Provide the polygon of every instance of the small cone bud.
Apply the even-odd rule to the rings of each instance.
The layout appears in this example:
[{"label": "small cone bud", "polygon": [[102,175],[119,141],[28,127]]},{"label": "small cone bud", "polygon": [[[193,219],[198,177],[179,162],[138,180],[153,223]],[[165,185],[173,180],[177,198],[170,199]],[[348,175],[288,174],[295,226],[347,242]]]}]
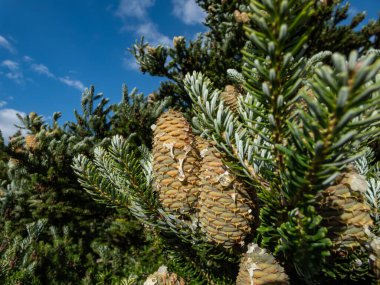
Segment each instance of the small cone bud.
[{"label": "small cone bud", "polygon": [[25,138],[25,142],[26,148],[32,151],[33,151],[37,148],[38,144],[38,142],[35,136],[36,135],[27,135]]},{"label": "small cone bud", "polygon": [[176,48],[180,45],[185,42],[185,38],[182,36],[177,36],[173,38],[173,46]]},{"label": "small cone bud", "polygon": [[10,158],[8,162],[8,167],[12,169],[16,168],[21,164],[20,160],[14,158]]},{"label": "small cone bud", "polygon": [[250,21],[250,19],[249,15],[245,12],[240,12],[239,10],[235,10],[234,13],[234,17],[236,22],[241,23],[246,23]]},{"label": "small cone bud", "polygon": [[151,93],[147,96],[147,100],[148,104],[153,104],[156,100],[156,95],[155,93]]}]

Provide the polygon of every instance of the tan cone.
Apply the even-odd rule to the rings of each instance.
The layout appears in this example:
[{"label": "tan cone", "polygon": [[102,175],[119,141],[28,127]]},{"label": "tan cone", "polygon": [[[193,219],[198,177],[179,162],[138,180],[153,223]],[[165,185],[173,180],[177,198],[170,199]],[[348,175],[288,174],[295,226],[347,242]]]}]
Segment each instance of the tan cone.
[{"label": "tan cone", "polygon": [[283,268],[278,263],[273,256],[255,244],[249,245],[247,253],[243,257],[241,261],[240,266],[239,273],[237,277],[236,285],[284,285],[289,284],[289,280]]},{"label": "tan cone", "polygon": [[233,174],[229,173],[228,168],[224,165],[220,154],[216,148],[203,139],[198,137],[197,140],[197,147],[201,156],[200,182],[201,190],[199,202],[199,218],[201,226],[205,232],[208,239],[227,248],[231,247],[238,244],[242,244],[247,234],[251,232],[251,225],[254,219],[253,214],[253,203],[249,196],[246,188]]},{"label": "tan cone", "polygon": [[160,116],[156,124],[154,131],[153,156],[154,186],[159,194],[159,199],[165,211],[175,214],[188,214],[194,211],[198,198],[199,190],[197,184],[198,179],[197,175],[199,168],[199,157],[194,146],[194,137],[189,124],[180,111],[169,110],[169,111]]},{"label": "tan cone", "polygon": [[372,226],[373,222],[370,216],[370,207],[364,201],[363,192],[365,192],[367,185],[363,177],[352,170],[340,176],[337,180],[337,184],[328,188],[321,193],[320,205],[321,204],[320,212],[324,220],[324,225],[328,227],[330,237],[333,242],[333,251],[340,256],[347,256],[357,248],[364,245],[368,239],[365,229]]}]

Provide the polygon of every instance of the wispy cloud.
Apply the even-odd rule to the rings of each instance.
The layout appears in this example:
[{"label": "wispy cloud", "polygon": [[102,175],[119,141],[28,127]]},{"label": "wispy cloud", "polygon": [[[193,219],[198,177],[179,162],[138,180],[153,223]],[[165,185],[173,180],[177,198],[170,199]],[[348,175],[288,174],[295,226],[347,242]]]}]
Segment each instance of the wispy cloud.
[{"label": "wispy cloud", "polygon": [[24,57],[23,55],[23,61],[27,62],[28,63],[33,62],[34,59],[29,56],[25,55]]},{"label": "wispy cloud", "polygon": [[2,61],[1,66],[7,69],[7,71],[5,74],[6,77],[14,81],[18,84],[24,83],[23,82],[23,78],[24,78],[23,74],[20,69],[19,63],[8,59],[9,60],[6,60]]},{"label": "wispy cloud", "polygon": [[[68,76],[58,76],[53,73],[46,65],[39,63],[29,55],[22,56],[18,56],[17,61],[8,59],[4,60],[0,63],[0,76],[2,75],[12,80],[18,84],[21,84],[28,81],[33,81],[29,78],[25,78],[24,75],[25,68],[27,67],[35,73],[45,76],[49,78],[57,80],[62,83],[70,87],[72,87],[82,91],[85,89],[84,85],[81,81],[72,78]],[[16,50],[10,43],[6,38],[0,35],[0,47],[4,48],[15,54]],[[2,103],[4,101],[0,101],[0,108],[4,106]],[[144,0],[142,2],[148,2],[150,1]],[[137,1],[131,1],[134,2],[139,2]]]},{"label": "wispy cloud", "polygon": [[137,71],[139,70],[139,66],[132,54],[128,52],[127,51],[123,59],[123,64],[124,68],[131,70]]},{"label": "wispy cloud", "polygon": [[49,69],[46,65],[42,64],[32,64],[31,67],[31,69],[37,73],[44,75],[51,78],[55,78],[55,75],[52,73],[51,73]]},{"label": "wispy cloud", "polygon": [[[117,8],[114,14],[121,19],[123,23],[122,31],[130,32],[134,32],[137,38],[144,37],[146,41],[153,45],[170,45],[171,43],[170,38],[159,31],[158,27],[151,19],[148,12],[149,8],[153,7],[155,3],[155,0],[120,0]],[[123,66],[127,69],[138,70],[138,65],[133,58],[131,58],[130,54],[125,54],[123,61]]]},{"label": "wispy cloud", "polygon": [[195,0],[172,0],[173,8],[173,14],[183,22],[189,25],[200,24],[204,21],[206,14],[196,3]]},{"label": "wispy cloud", "polygon": [[4,139],[5,143],[9,142],[9,137],[15,133],[18,129],[13,125],[19,123],[19,118],[18,120],[17,113],[18,113],[23,116],[26,114],[22,112],[14,109],[0,109],[0,129],[2,132]]},{"label": "wispy cloud", "polygon": [[157,44],[166,45],[170,45],[171,41],[168,36],[165,35],[159,32],[157,26],[152,22],[145,22],[136,27],[136,33],[139,37],[144,36],[145,39],[150,43],[154,45],[159,45]]},{"label": "wispy cloud", "polygon": [[4,48],[10,52],[15,54],[16,50],[12,45],[5,37],[0,35],[0,47]]},{"label": "wispy cloud", "polygon": [[0,101],[0,108],[5,106],[7,103],[6,101]]},{"label": "wispy cloud", "polygon": [[8,68],[9,70],[13,71],[17,71],[19,68],[19,64],[17,62],[10,60],[4,60],[1,65]]},{"label": "wispy cloud", "polygon": [[30,67],[34,72],[38,74],[43,75],[49,78],[58,80],[60,82],[70,87],[76,88],[77,89],[81,91],[83,91],[85,88],[84,84],[79,80],[68,77],[70,76],[65,76],[61,77],[56,75],[50,71],[50,70],[46,65],[38,63],[32,63],[31,62],[35,60],[31,59],[32,60],[28,62],[32,64],[30,66]]},{"label": "wispy cloud", "polygon": [[84,84],[80,81],[79,80],[71,79],[70,77],[66,76],[64,77],[62,77],[58,78],[59,81],[67,85],[68,86],[78,89],[78,90],[83,91],[85,88]]},{"label": "wispy cloud", "polygon": [[155,4],[155,0],[121,0],[116,11],[116,15],[122,18],[130,17],[142,19],[148,17],[147,13],[147,9],[151,7]]}]

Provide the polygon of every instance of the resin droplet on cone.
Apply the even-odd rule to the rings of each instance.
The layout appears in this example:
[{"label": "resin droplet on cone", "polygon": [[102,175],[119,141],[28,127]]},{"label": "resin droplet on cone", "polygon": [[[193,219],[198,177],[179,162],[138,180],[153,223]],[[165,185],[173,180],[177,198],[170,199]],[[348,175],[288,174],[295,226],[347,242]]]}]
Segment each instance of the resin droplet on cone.
[{"label": "resin droplet on cone", "polygon": [[185,283],[183,279],[178,277],[175,273],[169,273],[166,266],[161,266],[156,272],[150,275],[144,283],[144,285],[185,285]]}]

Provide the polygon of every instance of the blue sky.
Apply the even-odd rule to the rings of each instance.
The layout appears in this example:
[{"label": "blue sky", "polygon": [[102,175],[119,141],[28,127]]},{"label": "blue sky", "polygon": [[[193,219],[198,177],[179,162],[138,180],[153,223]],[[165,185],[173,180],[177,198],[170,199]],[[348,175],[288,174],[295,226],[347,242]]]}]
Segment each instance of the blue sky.
[{"label": "blue sky", "polygon": [[[156,89],[161,79],[143,75],[139,72],[133,59],[127,51],[137,39],[144,35],[148,42],[170,45],[174,36],[182,35],[188,38],[194,38],[196,34],[205,30],[202,24],[204,14],[193,0],[39,0],[35,1],[25,0],[0,0],[0,126],[5,138],[15,131],[13,124],[17,121],[15,113],[28,113],[32,111],[44,116],[48,120],[55,111],[62,111],[61,123],[73,119],[73,109],[80,109],[80,100],[83,89],[93,84],[97,92],[101,92],[114,103],[119,102],[121,95],[121,87],[124,82],[131,90],[134,86],[146,94]],[[367,10],[368,16],[374,18],[380,11],[380,0],[352,0],[353,11]]]}]

